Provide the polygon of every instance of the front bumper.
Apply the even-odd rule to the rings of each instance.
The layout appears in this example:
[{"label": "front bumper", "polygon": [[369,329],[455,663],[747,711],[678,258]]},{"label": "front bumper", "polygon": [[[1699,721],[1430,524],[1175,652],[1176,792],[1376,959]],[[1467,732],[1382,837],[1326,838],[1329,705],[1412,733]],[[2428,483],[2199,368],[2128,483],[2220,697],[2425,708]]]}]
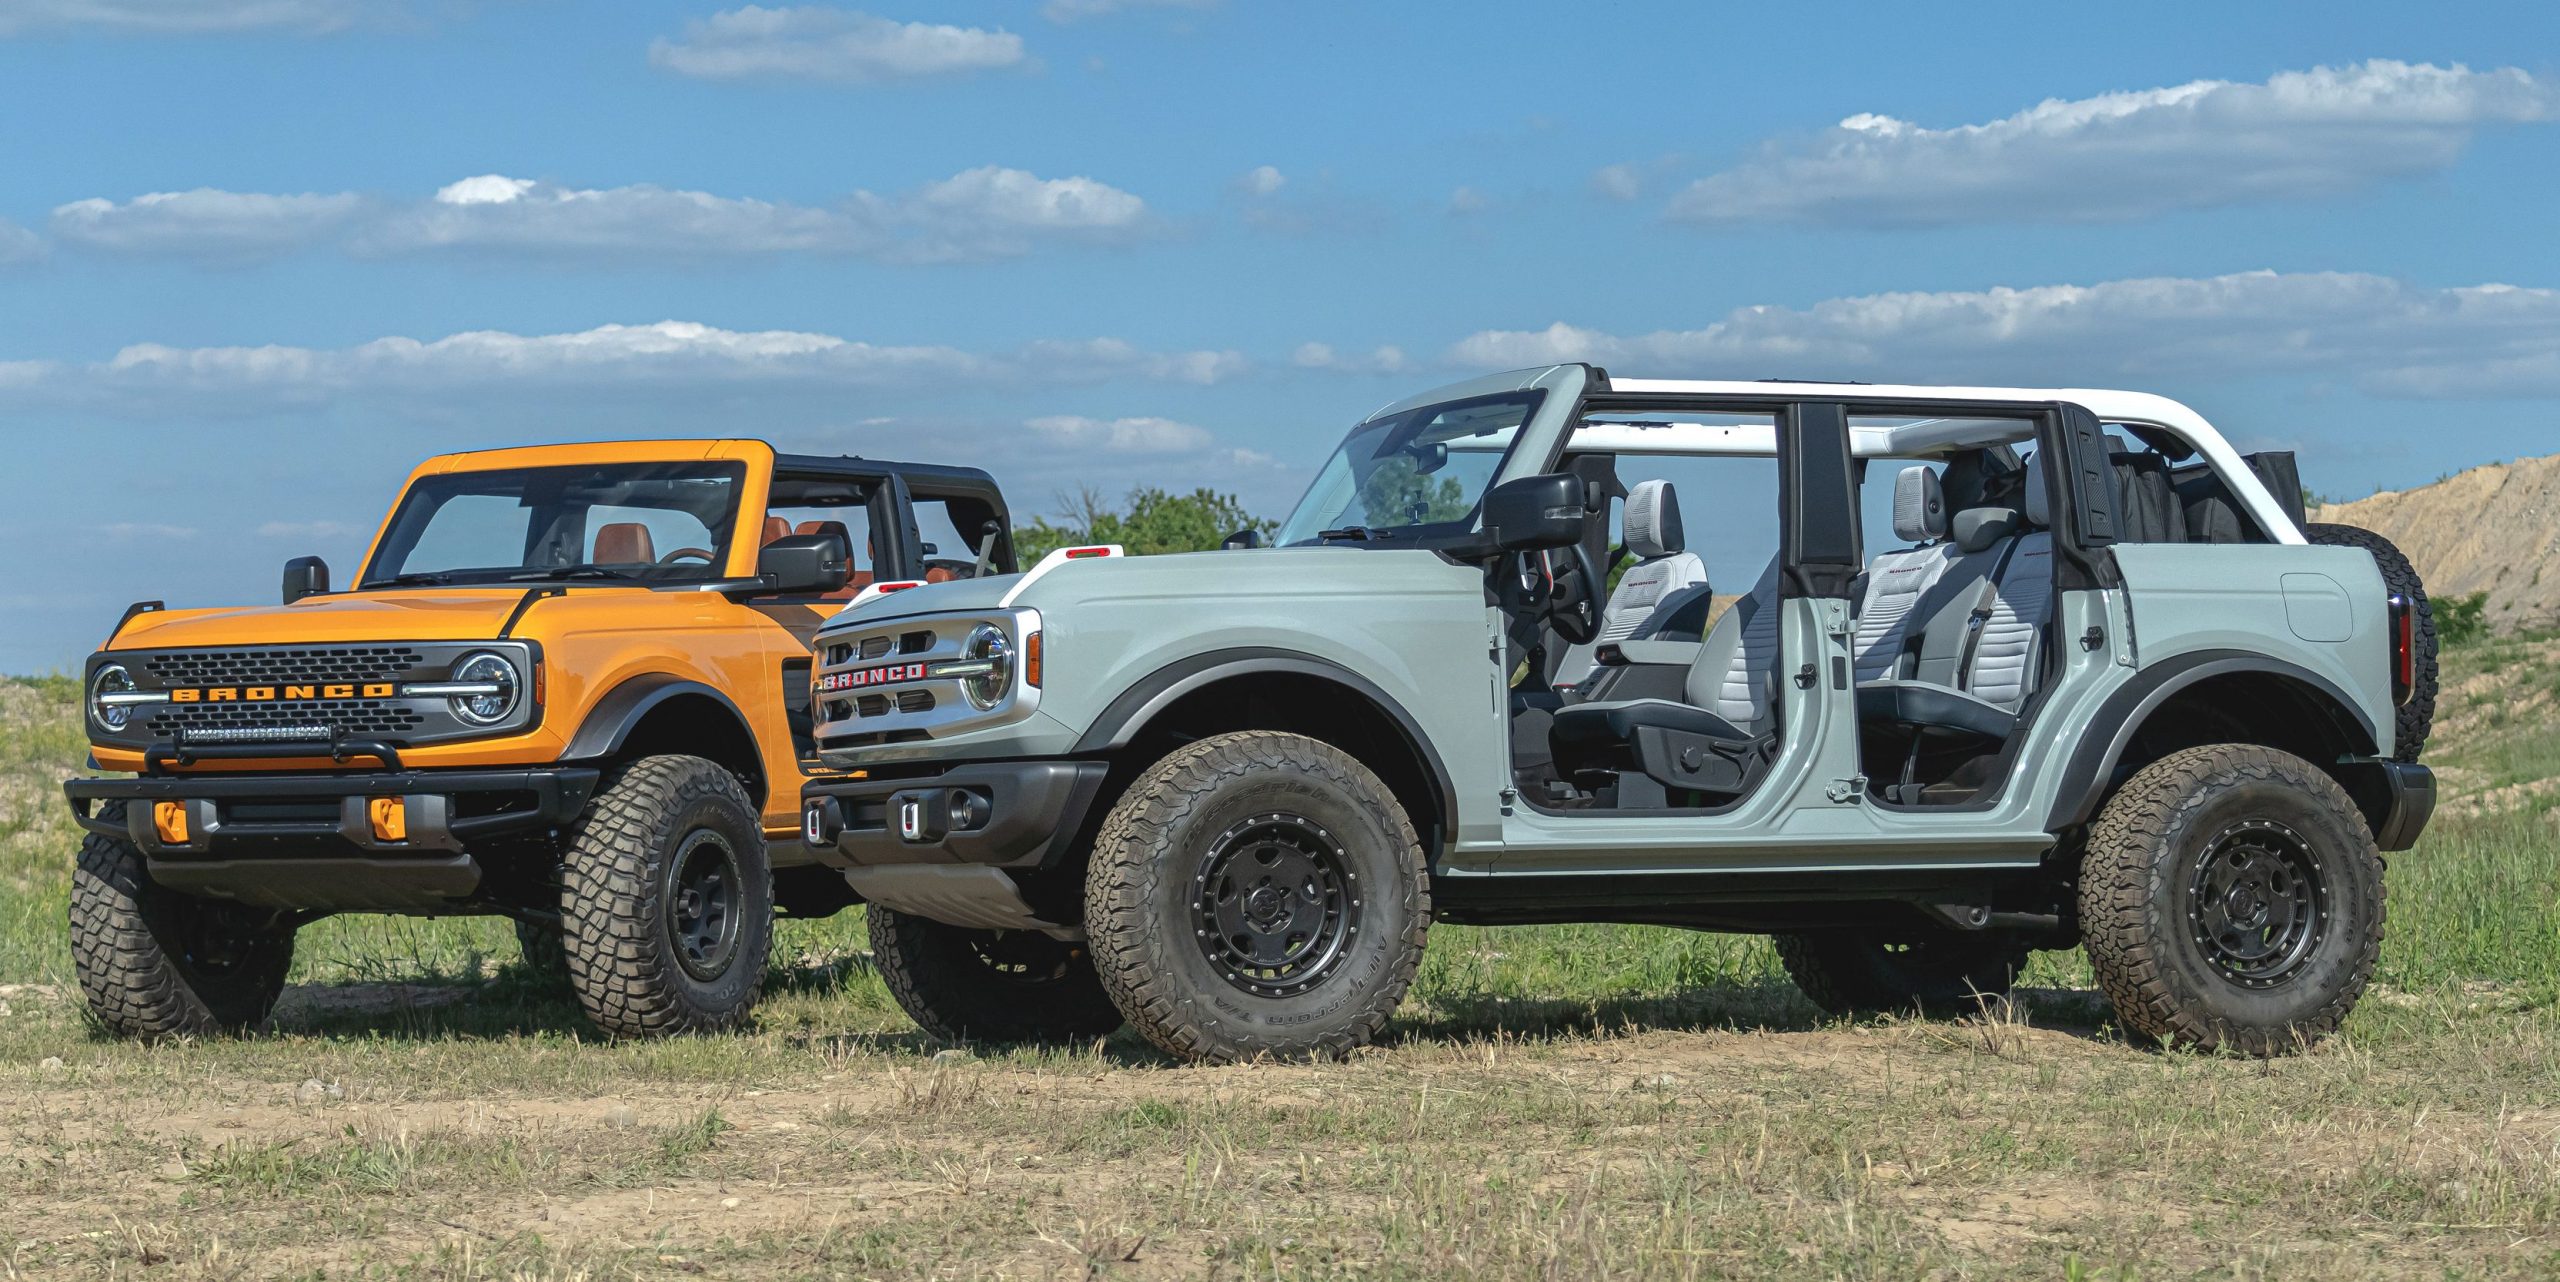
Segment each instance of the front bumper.
[{"label": "front bumper", "polygon": [[953,864],[1025,869],[1046,867],[1066,852],[1099,794],[1109,767],[1102,761],[1039,760],[970,763],[919,776],[875,779],[826,778],[805,786],[802,795],[803,839],[812,847],[858,867],[916,864]]},{"label": "front bumper", "polygon": [[[89,831],[133,843],[146,857],[153,880],[172,889],[270,907],[330,911],[429,911],[469,900],[480,887],[484,871],[469,851],[478,843],[566,826],[581,814],[602,773],[594,768],[547,767],[486,770],[396,770],[318,774],[211,774],[72,779],[63,786],[77,823]],[[401,798],[406,831],[398,841],[378,836],[368,808],[372,800]],[[185,841],[164,841],[154,811],[165,801],[184,815]],[[125,802],[122,816],[106,816],[103,803]]]}]

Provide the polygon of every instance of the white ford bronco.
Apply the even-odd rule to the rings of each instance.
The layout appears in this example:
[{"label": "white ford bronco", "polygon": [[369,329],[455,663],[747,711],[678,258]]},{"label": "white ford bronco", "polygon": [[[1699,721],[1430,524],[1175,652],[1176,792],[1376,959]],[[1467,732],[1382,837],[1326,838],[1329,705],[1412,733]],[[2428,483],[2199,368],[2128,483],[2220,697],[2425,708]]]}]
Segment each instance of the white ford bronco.
[{"label": "white ford bronco", "polygon": [[1095,1036],[1128,1024],[1179,1057],[1337,1054],[1373,1038],[1407,989],[1431,923],[1626,922],[1769,934],[1806,995],[1829,1010],[1944,1009],[2008,989],[2031,950],[2082,947],[2129,1032],[2269,1054],[2334,1030],[2367,984],[2384,927],[2383,852],[2410,849],[2433,810],[2432,775],[2418,762],[2434,700],[2434,631],[2423,587],[2397,550],[2363,530],[2305,526],[2290,456],[2243,456],[2197,413],[2164,397],[2115,391],[1616,379],[1580,364],[1475,379],[1386,406],[1352,428],[1271,545],[1242,533],[1219,552],[1140,558],[1069,548],[1024,573],[918,587],[847,609],[819,632],[812,721],[820,754],[848,772],[803,790],[805,837],[851,866],[885,977],[907,1010],[935,1034],[1001,1039]]}]

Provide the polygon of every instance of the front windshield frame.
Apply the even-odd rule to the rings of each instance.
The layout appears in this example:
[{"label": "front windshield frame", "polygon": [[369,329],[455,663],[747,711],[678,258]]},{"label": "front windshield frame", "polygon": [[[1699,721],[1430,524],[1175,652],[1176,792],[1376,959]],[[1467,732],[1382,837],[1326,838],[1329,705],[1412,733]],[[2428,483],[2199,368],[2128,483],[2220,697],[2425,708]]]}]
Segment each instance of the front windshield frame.
[{"label": "front windshield frame", "polygon": [[[521,586],[545,582],[625,583],[652,588],[726,580],[747,486],[747,467],[741,461],[688,459],[485,468],[420,477],[404,493],[358,580],[357,590],[453,586]],[[515,565],[413,566],[407,564],[443,507],[456,498],[475,497],[516,498],[525,533]],[[678,548],[652,548],[659,559],[645,565],[636,562],[595,565],[582,559],[595,536],[587,527],[589,514],[597,507],[636,508],[654,506],[688,515],[704,527],[706,559],[663,560]],[[613,485],[718,485],[719,502],[700,505],[609,503],[600,498],[604,486]],[[589,482],[586,498],[566,498],[581,481]]]},{"label": "front windshield frame", "polygon": [[[1498,481],[1550,394],[1546,388],[1530,388],[1438,402],[1369,419],[1354,426],[1327,458],[1281,528],[1275,543],[1281,546],[1310,546],[1341,541],[1385,541],[1401,546],[1429,546],[1471,539],[1478,523],[1484,494]],[[1517,407],[1517,417],[1507,426],[1476,435],[1510,434],[1511,439],[1498,453],[1486,452],[1492,463],[1479,478],[1448,478],[1457,491],[1432,502],[1439,511],[1428,518],[1380,523],[1362,495],[1385,461],[1416,457],[1410,448],[1432,424],[1454,413],[1494,407]],[[1419,477],[1438,474],[1445,462],[1427,472],[1415,472]],[[1436,443],[1461,438],[1456,433]]]}]

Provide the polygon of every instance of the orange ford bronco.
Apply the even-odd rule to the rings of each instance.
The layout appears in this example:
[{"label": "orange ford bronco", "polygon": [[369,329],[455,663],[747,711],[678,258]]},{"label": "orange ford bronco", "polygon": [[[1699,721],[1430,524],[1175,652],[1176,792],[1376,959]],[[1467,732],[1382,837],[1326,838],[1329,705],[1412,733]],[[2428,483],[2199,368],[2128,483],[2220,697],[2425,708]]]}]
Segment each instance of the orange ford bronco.
[{"label": "orange ford bronco", "polygon": [[418,467],[346,591],[314,557],[287,564],[281,606],[183,610],[136,604],[84,668],[86,716],[94,767],[120,776],[70,780],[65,789],[84,829],[70,913],[75,968],[87,1000],[107,1029],[144,1037],[244,1028],[264,1021],[283,987],[298,926],[336,912],[512,917],[531,966],[571,982],[587,1015],[608,1034],[643,1035],[722,1028],[744,1019],[762,985],[773,912],[824,916],[855,902],[843,878],[799,838],[798,791],[816,765],[807,718],[811,635],[823,619],[860,594],[1014,569],[1006,507],[992,479],[975,469],[779,454],[761,441],[719,440],[550,446],[440,456]]}]

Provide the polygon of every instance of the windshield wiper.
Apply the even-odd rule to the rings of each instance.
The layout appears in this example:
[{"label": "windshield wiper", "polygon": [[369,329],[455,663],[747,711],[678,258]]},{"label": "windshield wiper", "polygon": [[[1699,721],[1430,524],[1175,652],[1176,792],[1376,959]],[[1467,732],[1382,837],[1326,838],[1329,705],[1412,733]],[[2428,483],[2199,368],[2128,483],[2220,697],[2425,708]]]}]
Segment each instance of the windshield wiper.
[{"label": "windshield wiper", "polygon": [[453,575],[448,572],[408,572],[387,578],[375,579],[363,583],[360,590],[388,587],[436,585],[451,583]]},{"label": "windshield wiper", "polygon": [[634,575],[589,563],[508,575],[507,580],[511,582],[544,581],[577,578],[610,579],[633,579]]},{"label": "windshield wiper", "polygon": [[1355,525],[1320,531],[1317,536],[1320,543],[1338,540],[1365,542],[1375,539],[1390,539],[1394,535],[1389,531],[1377,530],[1364,526]]}]

